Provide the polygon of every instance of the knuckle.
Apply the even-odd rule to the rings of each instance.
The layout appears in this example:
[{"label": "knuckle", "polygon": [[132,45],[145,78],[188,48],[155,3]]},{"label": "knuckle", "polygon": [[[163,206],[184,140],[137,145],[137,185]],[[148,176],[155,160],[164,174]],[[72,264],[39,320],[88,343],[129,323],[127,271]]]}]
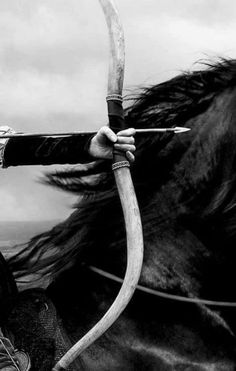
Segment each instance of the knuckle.
[{"label": "knuckle", "polygon": [[135,140],[133,136],[131,137],[130,138],[130,143],[134,144],[135,142]]},{"label": "knuckle", "polygon": [[135,141],[133,137],[120,137],[120,142],[125,144],[129,144],[131,145],[135,143]]},{"label": "knuckle", "polygon": [[136,131],[134,128],[130,128],[129,131],[130,136],[131,136],[135,135]]},{"label": "knuckle", "polygon": [[110,129],[109,130],[108,126],[105,126],[101,127],[100,131],[105,134],[109,133]]}]

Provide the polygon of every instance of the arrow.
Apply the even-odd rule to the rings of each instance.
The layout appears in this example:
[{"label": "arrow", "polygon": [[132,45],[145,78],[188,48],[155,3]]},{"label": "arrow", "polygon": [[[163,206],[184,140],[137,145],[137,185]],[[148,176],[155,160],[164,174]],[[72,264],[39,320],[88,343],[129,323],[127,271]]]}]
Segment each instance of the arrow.
[{"label": "arrow", "polygon": [[[94,135],[98,132],[96,131],[75,131],[71,132],[67,132],[49,133],[50,132],[42,133],[27,133],[19,132],[12,134],[0,135],[0,139],[16,138],[20,138],[24,137],[28,138],[32,137],[62,137],[71,136],[90,135]],[[177,134],[186,132],[191,130],[190,128],[180,127],[174,127],[172,128],[161,128],[139,129],[135,129],[137,134],[162,133],[172,133]]]}]

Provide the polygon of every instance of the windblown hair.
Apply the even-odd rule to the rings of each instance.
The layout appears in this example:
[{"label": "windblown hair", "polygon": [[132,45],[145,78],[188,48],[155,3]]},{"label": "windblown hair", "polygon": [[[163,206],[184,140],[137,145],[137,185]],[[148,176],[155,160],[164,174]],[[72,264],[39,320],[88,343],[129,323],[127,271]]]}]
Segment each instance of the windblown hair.
[{"label": "windblown hair", "polygon": [[[227,264],[232,257],[232,247],[236,234],[235,190],[236,182],[235,170],[236,160],[236,60],[223,60],[215,64],[209,64],[205,70],[182,74],[166,82],[142,89],[138,93],[128,97],[129,106],[125,113],[126,124],[130,127],[141,128],[182,126],[190,127],[191,131],[182,135],[165,134],[136,136],[136,160],[132,170],[133,179],[139,200],[144,230],[145,248],[144,266],[141,280],[147,285],[185,294],[191,296],[201,294],[201,281],[206,278],[210,263],[213,271],[220,264]],[[21,252],[8,260],[11,268],[17,279],[29,274],[53,277],[75,265],[95,263],[117,274],[123,274],[126,259],[124,250],[125,238],[122,213],[109,162],[98,161],[84,165],[78,165],[70,169],[55,172],[47,175],[45,182],[61,189],[78,194],[79,200],[75,210],[69,218],[49,231],[33,238]],[[229,270],[228,277],[234,274]]]}]

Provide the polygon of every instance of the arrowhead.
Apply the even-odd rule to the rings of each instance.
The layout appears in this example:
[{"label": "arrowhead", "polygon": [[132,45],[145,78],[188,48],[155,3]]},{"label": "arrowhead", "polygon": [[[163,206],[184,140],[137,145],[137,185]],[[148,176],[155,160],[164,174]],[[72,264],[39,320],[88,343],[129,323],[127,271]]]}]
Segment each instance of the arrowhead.
[{"label": "arrowhead", "polygon": [[182,127],[175,127],[174,129],[174,133],[179,134],[177,133],[182,133],[192,130],[190,128]]}]

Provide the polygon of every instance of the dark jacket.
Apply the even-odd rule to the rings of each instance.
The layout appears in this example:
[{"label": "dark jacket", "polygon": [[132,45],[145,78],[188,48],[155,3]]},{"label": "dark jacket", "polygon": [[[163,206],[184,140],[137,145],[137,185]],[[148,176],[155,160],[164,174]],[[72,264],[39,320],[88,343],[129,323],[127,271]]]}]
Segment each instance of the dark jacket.
[{"label": "dark jacket", "polygon": [[88,146],[92,137],[91,134],[86,135],[62,137],[51,137],[47,138],[43,137],[17,138],[13,138],[9,139],[5,147],[2,162],[3,169],[10,166],[27,165],[40,165],[63,164],[74,164],[92,161],[96,160],[88,154]]}]

